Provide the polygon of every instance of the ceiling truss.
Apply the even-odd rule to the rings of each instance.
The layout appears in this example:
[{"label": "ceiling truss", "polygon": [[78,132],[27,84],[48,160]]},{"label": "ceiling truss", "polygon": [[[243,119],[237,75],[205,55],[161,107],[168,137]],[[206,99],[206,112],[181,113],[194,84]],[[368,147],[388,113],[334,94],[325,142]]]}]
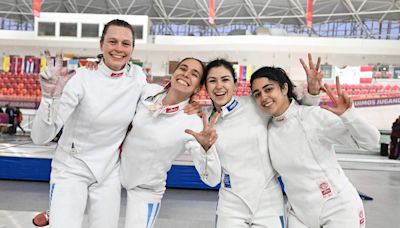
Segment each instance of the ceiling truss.
[{"label": "ceiling truss", "polygon": [[[173,25],[189,25],[213,31],[214,35],[219,35],[218,26],[227,26],[237,24],[251,24],[257,27],[261,27],[268,24],[294,25],[305,28],[306,6],[306,0],[216,0],[215,19],[215,24],[209,24],[208,19],[209,0],[203,0],[95,0],[42,0],[42,12],[92,13],[103,14],[148,15],[154,24],[163,24],[166,28],[167,33],[174,35]],[[313,16],[314,24],[326,24],[334,21],[353,22],[355,29],[360,29],[366,38],[374,37],[374,32],[365,22],[371,19],[380,23],[386,20],[399,21],[400,15],[400,0],[314,0],[314,12]],[[32,0],[1,0],[0,5],[0,18],[25,22],[33,21],[32,10]],[[310,30],[312,34],[317,35],[316,31]]]}]

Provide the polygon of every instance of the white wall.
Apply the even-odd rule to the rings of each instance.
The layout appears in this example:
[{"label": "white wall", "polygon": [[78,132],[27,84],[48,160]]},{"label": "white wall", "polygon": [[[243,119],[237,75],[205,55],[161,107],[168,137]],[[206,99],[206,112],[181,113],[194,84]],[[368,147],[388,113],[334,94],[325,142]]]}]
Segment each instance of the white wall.
[{"label": "white wall", "polygon": [[363,107],[357,108],[357,113],[358,113],[376,127],[381,130],[391,130],[392,124],[400,115],[400,105],[395,105],[393,106],[387,106],[367,107]]}]

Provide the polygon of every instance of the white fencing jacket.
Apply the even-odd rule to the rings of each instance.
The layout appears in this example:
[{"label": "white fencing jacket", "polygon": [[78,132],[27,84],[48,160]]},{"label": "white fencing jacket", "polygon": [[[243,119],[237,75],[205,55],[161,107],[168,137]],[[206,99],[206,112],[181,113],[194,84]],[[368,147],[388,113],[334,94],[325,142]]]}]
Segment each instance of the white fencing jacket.
[{"label": "white fencing jacket", "polygon": [[59,162],[66,162],[66,156],[74,156],[84,161],[99,182],[106,177],[109,172],[119,161],[118,148],[125,136],[129,124],[132,120],[143,88],[146,83],[146,78],[141,68],[135,65],[128,65],[122,70],[117,72],[110,69],[102,62],[98,66],[98,70],[91,70],[84,68],[78,69],[76,74],[67,83],[60,99],[43,98],[33,122],[31,137],[34,143],[41,144],[51,141],[62,127],[64,126],[62,135],[58,143],[54,158]]},{"label": "white fencing jacket", "polygon": [[121,171],[120,175],[122,185],[128,190],[138,187],[144,189],[148,189],[153,193],[161,195],[165,192],[167,173],[176,157],[186,151],[191,153],[195,166],[200,175],[201,179],[207,184],[213,186],[218,185],[221,174],[220,163],[214,147],[211,147],[206,153],[198,142],[190,135],[184,132],[186,128],[199,132],[203,129],[202,119],[195,115],[191,115],[185,114],[183,108],[188,104],[188,100],[172,106],[162,106],[161,101],[165,97],[166,92],[163,87],[153,84],[149,84],[145,88],[142,98],[138,105],[137,112],[134,118],[132,129],[127,136],[123,145],[121,157]]},{"label": "white fencing jacket", "polygon": [[[215,145],[221,162],[222,168],[221,189],[219,195],[220,199],[229,198],[226,194],[233,194],[242,200],[254,214],[257,210],[261,195],[266,188],[274,188],[279,183],[271,180],[276,177],[276,173],[272,167],[268,151],[267,134],[267,126],[270,116],[263,113],[259,110],[252,97],[233,97],[222,109],[220,117],[215,125],[218,135],[218,139]],[[319,100],[319,96],[306,95],[302,100],[308,104],[318,104]],[[275,192],[276,196],[282,198],[282,191]],[[271,214],[276,214],[275,208],[271,206]]]},{"label": "white fencing jacket", "polygon": [[[309,221],[310,217],[318,219],[324,204],[328,200],[334,198],[346,185],[351,184],[345,175],[336,158],[333,144],[342,144],[358,148],[371,149],[377,145],[380,136],[378,130],[356,114],[354,108],[350,108],[340,116],[318,107],[310,107],[299,105],[293,100],[291,105],[283,115],[273,118],[269,125],[269,135],[268,140],[270,153],[272,164],[276,171],[281,175],[289,201],[296,215],[303,221]],[[312,221],[308,224],[314,224]]]}]

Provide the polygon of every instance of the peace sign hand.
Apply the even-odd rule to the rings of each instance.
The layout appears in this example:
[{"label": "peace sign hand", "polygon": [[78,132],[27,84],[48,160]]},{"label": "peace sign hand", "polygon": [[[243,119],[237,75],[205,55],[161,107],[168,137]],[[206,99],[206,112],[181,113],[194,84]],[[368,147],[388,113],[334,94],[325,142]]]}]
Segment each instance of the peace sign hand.
[{"label": "peace sign hand", "polygon": [[216,112],[212,115],[210,123],[208,124],[207,118],[205,113],[202,114],[203,124],[203,130],[200,132],[195,132],[192,130],[186,129],[185,132],[186,133],[191,135],[201,144],[205,151],[208,151],[210,147],[214,144],[218,137],[218,136],[215,129],[214,128],[215,123],[216,123],[219,116],[219,112]]},{"label": "peace sign hand", "polygon": [[331,90],[327,84],[322,88],[327,94],[330,98],[333,103],[333,107],[330,107],[326,105],[322,105],[321,108],[323,108],[334,113],[339,116],[345,112],[348,109],[352,107],[352,100],[345,91],[342,91],[341,88],[338,75],[336,78],[337,98],[334,96]]},{"label": "peace sign hand", "polygon": [[306,73],[307,77],[308,92],[313,95],[318,95],[320,91],[320,90],[323,86],[322,85],[323,72],[320,69],[321,58],[319,56],[317,61],[317,65],[315,66],[313,62],[311,53],[308,53],[309,66],[306,65],[305,61],[301,58],[300,57],[300,61]]},{"label": "peace sign hand", "polygon": [[50,98],[56,98],[61,97],[63,89],[65,85],[68,81],[76,72],[73,70],[68,71],[67,67],[63,67],[63,57],[61,53],[56,53],[56,59],[55,66],[53,66],[51,58],[50,52],[46,50],[45,53],[47,61],[47,65],[44,70],[44,71],[40,73],[40,81],[42,92],[43,97]]}]

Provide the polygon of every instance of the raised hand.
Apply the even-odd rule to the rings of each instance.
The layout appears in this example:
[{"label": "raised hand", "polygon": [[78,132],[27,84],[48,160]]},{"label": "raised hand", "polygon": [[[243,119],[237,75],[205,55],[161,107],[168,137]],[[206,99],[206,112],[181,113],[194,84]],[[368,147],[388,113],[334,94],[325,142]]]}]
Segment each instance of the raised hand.
[{"label": "raised hand", "polygon": [[341,90],[341,87],[338,76],[336,76],[336,81],[337,97],[334,96],[331,90],[327,84],[322,88],[327,94],[330,98],[333,103],[332,107],[326,105],[322,105],[321,107],[334,113],[337,115],[340,115],[344,113],[347,109],[351,108],[353,104],[351,99],[346,92]]},{"label": "raised hand", "polygon": [[308,92],[313,95],[318,95],[322,87],[322,83],[323,73],[320,69],[321,58],[319,56],[317,62],[315,66],[312,59],[312,55],[308,52],[309,67],[301,57],[300,61],[306,73],[307,77]]},{"label": "raised hand", "polygon": [[215,112],[212,116],[209,125],[207,119],[207,118],[205,113],[202,114],[203,124],[203,130],[200,132],[195,132],[186,128],[185,133],[192,135],[202,146],[206,152],[213,144],[214,144],[218,137],[218,136],[215,129],[214,128],[215,123],[216,123],[219,116],[219,112]]},{"label": "raised hand", "polygon": [[61,97],[63,90],[65,85],[72,76],[76,74],[75,70],[68,71],[67,67],[63,67],[63,61],[62,54],[58,53],[56,56],[56,61],[55,66],[53,66],[50,53],[49,51],[45,51],[47,61],[47,65],[44,69],[44,71],[40,73],[40,81],[42,92],[42,96],[48,98],[56,98]]}]

